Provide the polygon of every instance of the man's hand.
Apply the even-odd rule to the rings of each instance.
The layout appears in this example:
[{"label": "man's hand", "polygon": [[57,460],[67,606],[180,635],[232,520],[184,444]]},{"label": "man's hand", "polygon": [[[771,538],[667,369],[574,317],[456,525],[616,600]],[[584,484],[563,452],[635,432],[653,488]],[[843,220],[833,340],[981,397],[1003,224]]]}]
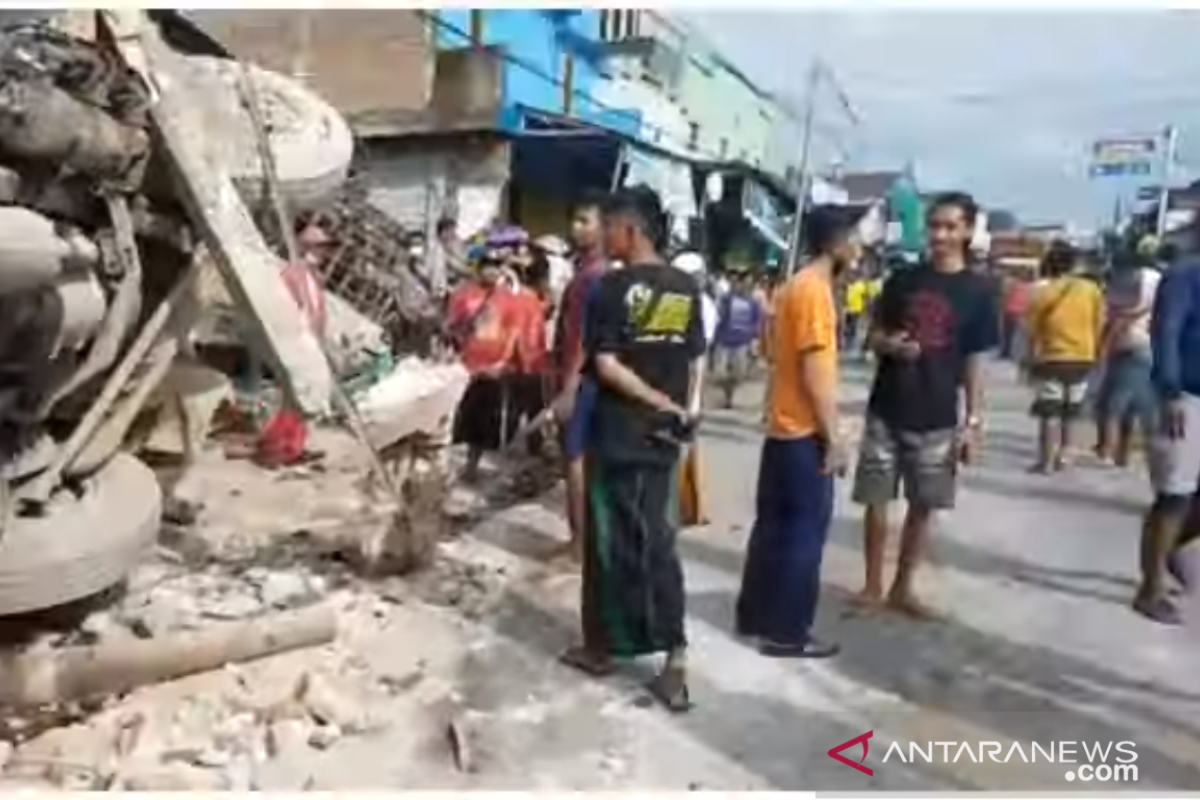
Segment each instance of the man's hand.
[{"label": "man's hand", "polygon": [[1164,401],[1162,408],[1162,414],[1164,429],[1168,437],[1173,440],[1180,440],[1186,437],[1186,410],[1182,399],[1176,399]]},{"label": "man's hand", "polygon": [[577,393],[577,389],[567,387],[562,393],[555,398],[551,405],[552,413],[557,421],[561,424],[565,424],[573,416],[576,403]]},{"label": "man's hand", "polygon": [[883,335],[879,340],[879,349],[883,354],[892,356],[907,361],[917,360],[921,353],[921,349],[919,343],[912,339],[908,333],[904,332]]},{"label": "man's hand", "polygon": [[821,469],[821,474],[841,478],[845,476],[848,470],[849,462],[848,450],[843,440],[839,437],[835,437],[825,443]]}]

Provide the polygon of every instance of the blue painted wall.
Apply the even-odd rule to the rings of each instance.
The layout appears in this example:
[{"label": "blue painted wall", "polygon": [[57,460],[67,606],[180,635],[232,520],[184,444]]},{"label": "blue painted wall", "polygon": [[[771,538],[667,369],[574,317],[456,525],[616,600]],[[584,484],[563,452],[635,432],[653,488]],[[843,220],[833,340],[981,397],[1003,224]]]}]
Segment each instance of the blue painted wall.
[{"label": "blue painted wall", "polygon": [[[483,45],[503,47],[511,59],[503,65],[503,105],[497,123],[501,129],[516,130],[520,127],[522,106],[557,114],[563,113],[563,90],[557,83],[563,79],[564,53],[568,48],[575,54],[572,117],[634,136],[640,132],[641,116],[639,111],[606,108],[592,98],[592,93],[604,79],[598,72],[595,61],[600,37],[600,15],[598,10],[485,10],[483,14]],[[470,9],[444,9],[436,12],[443,25],[438,26],[436,40],[438,48],[455,49],[469,45]]]}]

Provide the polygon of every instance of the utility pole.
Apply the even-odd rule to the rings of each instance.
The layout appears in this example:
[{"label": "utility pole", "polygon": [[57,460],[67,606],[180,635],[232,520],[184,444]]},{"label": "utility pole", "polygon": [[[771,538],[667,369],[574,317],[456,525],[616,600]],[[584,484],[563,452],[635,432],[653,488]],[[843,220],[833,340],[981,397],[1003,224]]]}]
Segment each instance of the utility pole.
[{"label": "utility pole", "polygon": [[568,48],[564,48],[562,73],[562,112],[564,116],[571,116],[573,109],[575,74],[575,65],[573,53]]},{"label": "utility pole", "polygon": [[1166,229],[1166,219],[1169,206],[1169,183],[1173,169],[1178,141],[1178,129],[1173,125],[1168,125],[1163,133],[1164,147],[1161,171],[1161,186],[1159,194],[1155,231],[1157,238],[1161,241]]},{"label": "utility pole", "polygon": [[469,12],[469,35],[472,45],[476,48],[482,47],[484,34],[484,11],[480,9],[471,9]]},{"label": "utility pole", "polygon": [[810,162],[811,142],[816,104],[816,95],[821,73],[821,62],[815,58],[810,67],[807,80],[805,109],[803,115],[799,161],[799,185],[796,198],[796,206],[791,234],[789,238],[786,273],[790,276],[798,267],[805,209],[810,191]]}]

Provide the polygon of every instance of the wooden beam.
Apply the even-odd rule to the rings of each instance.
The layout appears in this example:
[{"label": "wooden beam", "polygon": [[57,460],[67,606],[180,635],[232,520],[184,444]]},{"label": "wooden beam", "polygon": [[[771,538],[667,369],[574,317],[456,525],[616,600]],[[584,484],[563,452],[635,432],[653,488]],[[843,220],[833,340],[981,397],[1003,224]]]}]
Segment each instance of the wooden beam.
[{"label": "wooden beam", "polygon": [[208,159],[202,137],[221,134],[205,128],[194,101],[184,87],[182,56],[170,50],[142,11],[107,10],[103,13],[119,52],[132,67],[150,78],[156,90],[157,100],[151,111],[158,146],[174,171],[179,194],[200,240],[206,245],[235,303],[239,306],[255,340],[248,344],[261,349],[290,402],[309,416],[328,413],[335,380],[318,339],[282,279],[282,260],[268,247],[226,168]]}]

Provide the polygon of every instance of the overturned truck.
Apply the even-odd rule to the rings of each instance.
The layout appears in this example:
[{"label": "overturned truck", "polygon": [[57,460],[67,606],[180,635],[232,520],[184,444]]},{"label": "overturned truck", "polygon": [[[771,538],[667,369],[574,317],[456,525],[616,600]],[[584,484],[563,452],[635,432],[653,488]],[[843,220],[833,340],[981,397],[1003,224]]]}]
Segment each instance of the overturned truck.
[{"label": "overturned truck", "polygon": [[158,532],[163,495],[154,472],[123,448],[129,429],[176,359],[191,348],[190,332],[200,311],[192,287],[204,264],[214,265],[247,321],[247,331],[293,404],[313,416],[327,413],[334,386],[328,358],[279,279],[280,253],[267,243],[256,220],[263,218],[264,166],[255,154],[255,131],[241,102],[247,81],[275,119],[269,139],[280,193],[293,211],[315,207],[338,191],[348,172],[353,144],[347,125],[332,109],[288,78],[221,60],[172,52],[155,26],[140,11],[90,13],[84,30],[44,22],[9,24],[0,33],[0,371],[0,617],[53,606],[97,593],[121,581]]}]

